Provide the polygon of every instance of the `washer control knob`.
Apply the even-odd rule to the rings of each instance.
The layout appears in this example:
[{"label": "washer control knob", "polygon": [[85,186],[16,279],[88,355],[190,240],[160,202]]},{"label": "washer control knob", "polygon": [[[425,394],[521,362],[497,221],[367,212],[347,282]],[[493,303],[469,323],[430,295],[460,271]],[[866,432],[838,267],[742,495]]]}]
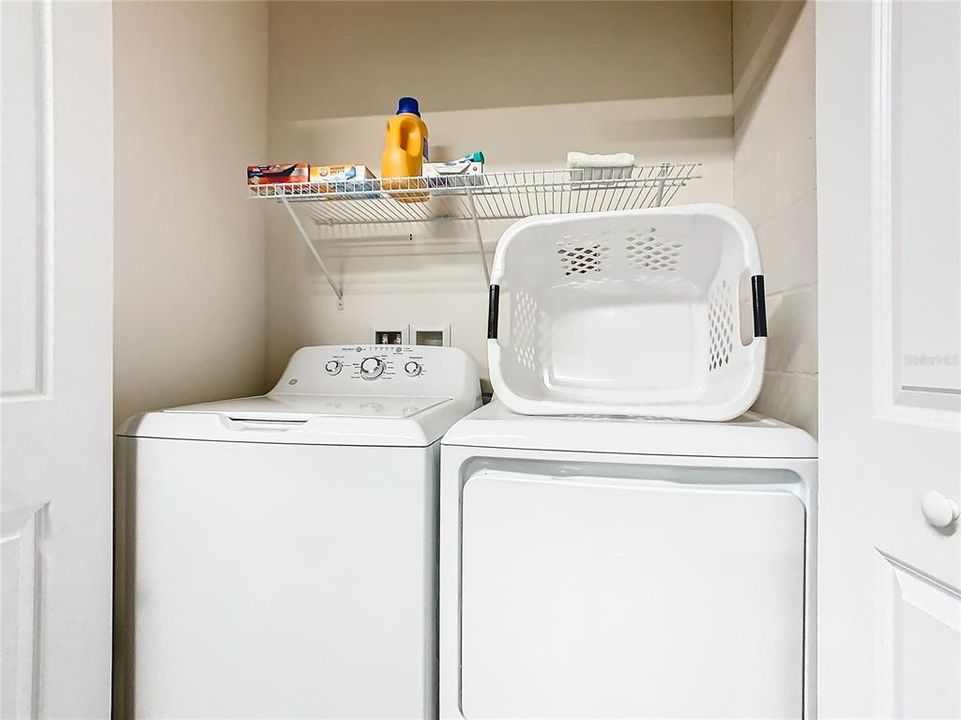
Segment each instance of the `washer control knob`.
[{"label": "washer control knob", "polygon": [[342,363],[337,360],[330,360],[325,364],[325,368],[326,372],[330,375],[337,375],[341,372],[342,368]]},{"label": "washer control knob", "polygon": [[383,373],[386,365],[382,359],[374,357],[367,357],[360,362],[360,374],[363,379],[372,380],[380,377]]},{"label": "washer control knob", "polygon": [[422,371],[422,367],[419,362],[414,361],[410,361],[405,364],[404,369],[405,373],[409,376],[414,377],[418,376]]}]

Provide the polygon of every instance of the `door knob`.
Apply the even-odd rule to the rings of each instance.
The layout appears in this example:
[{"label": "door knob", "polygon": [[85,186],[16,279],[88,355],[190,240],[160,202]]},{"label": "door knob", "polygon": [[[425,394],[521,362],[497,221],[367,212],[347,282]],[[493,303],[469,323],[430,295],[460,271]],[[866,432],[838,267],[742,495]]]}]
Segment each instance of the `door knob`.
[{"label": "door knob", "polygon": [[935,528],[946,528],[957,522],[961,513],[961,507],[958,502],[936,491],[929,491],[922,496],[921,503],[922,512],[927,522]]}]

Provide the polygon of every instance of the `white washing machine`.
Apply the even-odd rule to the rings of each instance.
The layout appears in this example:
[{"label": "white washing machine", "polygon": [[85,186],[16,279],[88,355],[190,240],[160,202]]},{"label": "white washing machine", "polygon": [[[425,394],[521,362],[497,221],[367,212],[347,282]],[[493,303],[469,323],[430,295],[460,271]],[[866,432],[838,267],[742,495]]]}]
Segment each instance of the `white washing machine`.
[{"label": "white washing machine", "polygon": [[455,424],[443,439],[441,482],[440,694],[441,718],[788,718],[813,717],[816,442],[804,431],[751,413],[728,423],[581,417],[529,417],[513,414],[495,401]]},{"label": "white washing machine", "polygon": [[450,425],[479,405],[479,385],[475,362],[458,349],[402,346],[307,347],[295,353],[276,387],[265,396],[188,406],[131,418],[119,432],[120,504],[118,707],[124,716],[167,718],[424,718],[436,716],[437,485],[440,438]]}]

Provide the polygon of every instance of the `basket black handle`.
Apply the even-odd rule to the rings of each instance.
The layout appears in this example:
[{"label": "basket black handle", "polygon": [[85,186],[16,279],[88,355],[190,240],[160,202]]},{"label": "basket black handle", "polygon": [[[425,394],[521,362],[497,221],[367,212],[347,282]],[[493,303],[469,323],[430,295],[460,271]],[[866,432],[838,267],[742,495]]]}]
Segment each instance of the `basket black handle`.
[{"label": "basket black handle", "polygon": [[[752,285],[752,301],[754,328],[754,337],[767,337],[766,307],[763,275],[755,275],[751,277]],[[487,335],[488,339],[496,339],[498,331],[499,309],[499,285],[492,284],[489,291],[488,328]]]},{"label": "basket black handle", "polygon": [[488,329],[487,334],[488,339],[496,339],[498,330],[499,308],[499,285],[494,284],[490,286],[489,297]]},{"label": "basket black handle", "polygon": [[767,337],[767,330],[766,307],[763,275],[755,275],[751,277],[752,285],[752,300],[754,327],[754,337]]}]

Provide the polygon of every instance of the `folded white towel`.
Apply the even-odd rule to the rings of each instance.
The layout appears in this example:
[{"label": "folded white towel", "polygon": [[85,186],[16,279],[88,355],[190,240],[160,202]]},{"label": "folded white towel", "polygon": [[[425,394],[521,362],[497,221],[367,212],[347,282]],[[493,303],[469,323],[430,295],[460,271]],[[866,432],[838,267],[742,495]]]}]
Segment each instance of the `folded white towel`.
[{"label": "folded white towel", "polygon": [[604,154],[590,154],[579,152],[569,152],[567,156],[567,164],[568,168],[615,168],[630,167],[634,165],[635,159],[634,155],[630,153]]}]

